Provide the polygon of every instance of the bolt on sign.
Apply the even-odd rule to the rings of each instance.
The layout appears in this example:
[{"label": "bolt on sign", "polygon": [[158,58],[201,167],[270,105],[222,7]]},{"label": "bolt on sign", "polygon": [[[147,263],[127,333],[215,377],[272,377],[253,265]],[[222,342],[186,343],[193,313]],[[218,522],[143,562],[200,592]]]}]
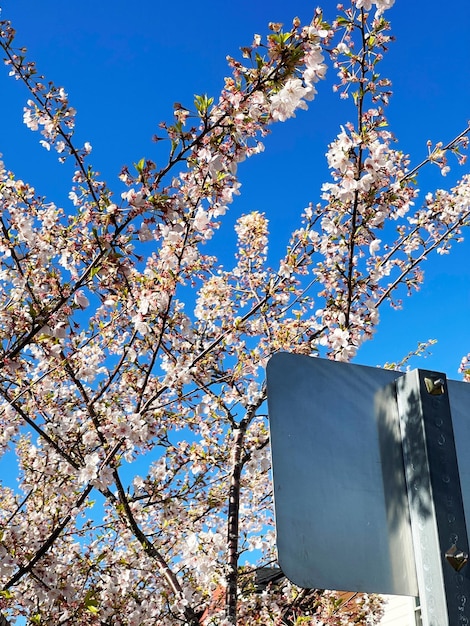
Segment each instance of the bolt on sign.
[{"label": "bolt on sign", "polygon": [[445,374],[420,370],[407,373],[355,365],[281,352],[272,357],[267,366],[269,416],[271,437],[277,543],[280,566],[287,577],[301,587],[419,596],[424,626],[454,626],[470,623],[470,568],[467,564],[470,511],[470,384],[446,380]]}]

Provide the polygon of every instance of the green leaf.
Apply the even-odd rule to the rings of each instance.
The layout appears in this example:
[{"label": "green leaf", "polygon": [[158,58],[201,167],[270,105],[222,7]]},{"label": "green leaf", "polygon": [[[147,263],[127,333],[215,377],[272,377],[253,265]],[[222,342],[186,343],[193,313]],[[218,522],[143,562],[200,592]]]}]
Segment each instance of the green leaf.
[{"label": "green leaf", "polygon": [[98,603],[97,599],[96,599],[94,590],[88,590],[85,597],[84,602],[85,609],[94,614],[96,614],[99,612]]},{"label": "green leaf", "polygon": [[212,97],[209,97],[205,94],[200,96],[195,94],[195,105],[196,109],[200,115],[205,115],[208,109],[212,104],[214,100]]},{"label": "green leaf", "polygon": [[145,164],[145,158],[142,158],[136,165],[134,162],[134,166],[138,173],[141,174],[144,168]]},{"label": "green leaf", "polygon": [[263,58],[260,54],[256,53],[255,58],[258,69],[262,67],[265,63],[264,56]]},{"label": "green leaf", "polygon": [[279,32],[268,36],[270,40],[283,46],[287,43],[291,36],[290,33]]}]

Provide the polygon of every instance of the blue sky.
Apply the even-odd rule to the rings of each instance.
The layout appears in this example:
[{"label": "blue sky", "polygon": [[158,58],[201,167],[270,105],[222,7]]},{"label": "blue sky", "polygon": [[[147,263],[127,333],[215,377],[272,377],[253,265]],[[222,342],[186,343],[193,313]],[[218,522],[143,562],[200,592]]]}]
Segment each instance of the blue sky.
[{"label": "blue sky", "polygon": [[[144,0],[132,4],[123,0],[82,0],[78,3],[54,0],[2,0],[2,19],[11,19],[17,31],[17,44],[27,46],[41,73],[67,90],[71,103],[77,110],[77,140],[93,144],[92,163],[113,188],[120,168],[144,157],[159,160],[156,146],[150,141],[160,120],[171,120],[173,102],[191,105],[195,93],[217,96],[227,72],[225,55],[236,55],[239,47],[251,43],[254,33],[266,34],[268,21],[282,21],[288,26],[295,15],[307,23],[316,5],[303,0],[224,3],[208,0],[203,4],[182,0],[174,4]],[[457,0],[444,6],[435,0],[398,0],[388,14],[396,40],[382,66],[382,73],[392,78],[394,94],[388,113],[391,130],[396,134],[401,149],[410,154],[412,164],[418,163],[426,153],[426,141],[450,140],[465,127],[468,119],[470,39],[465,18],[469,7],[464,0]],[[296,226],[299,211],[311,201],[317,202],[328,173],[324,153],[343,123],[356,117],[352,102],[339,100],[332,92],[333,71],[329,69],[329,79],[318,86],[319,94],[307,112],[299,112],[296,119],[273,126],[265,152],[240,166],[242,194],[231,207],[232,215],[257,209],[269,214],[274,242],[281,250],[289,230]],[[432,356],[413,365],[445,372],[451,378],[458,378],[457,368],[462,356],[470,350],[470,327],[468,316],[470,301],[470,231],[466,239],[449,257],[434,257],[425,264],[426,280],[421,291],[405,301],[403,311],[382,310],[382,322],[374,340],[361,349],[355,362],[373,365],[399,360],[421,340],[439,339]],[[35,186],[38,192],[59,203],[66,201],[69,184],[69,171],[38,145],[39,136],[28,131],[22,124],[22,108],[28,95],[20,84],[8,78],[6,67],[0,75],[0,150],[9,169]],[[450,185],[469,168],[455,166],[446,178],[442,178],[437,168],[429,168],[418,184],[423,192]],[[324,0],[323,6],[327,19],[336,16],[336,2]]]}]

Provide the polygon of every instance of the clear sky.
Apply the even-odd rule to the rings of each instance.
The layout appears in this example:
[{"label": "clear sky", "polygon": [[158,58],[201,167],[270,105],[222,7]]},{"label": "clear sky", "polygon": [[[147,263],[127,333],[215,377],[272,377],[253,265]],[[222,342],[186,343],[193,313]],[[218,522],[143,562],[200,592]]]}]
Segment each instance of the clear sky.
[{"label": "clear sky", "polygon": [[[295,15],[308,22],[317,3],[311,5],[305,0],[271,0],[265,3],[239,0],[235,3],[145,0],[132,3],[122,0],[82,0],[78,3],[61,0],[0,0],[3,19],[10,19],[17,31],[17,44],[28,47],[30,58],[37,61],[39,71],[69,92],[71,104],[77,109],[77,141],[90,141],[93,146],[92,162],[112,188],[121,167],[145,157],[160,161],[156,147],[150,140],[161,120],[172,120],[172,104],[177,101],[190,106],[196,93],[217,96],[227,72],[225,55],[236,55],[240,46],[250,44],[254,33],[266,34],[268,21],[282,21],[288,26]],[[398,0],[388,14],[396,40],[382,66],[382,74],[392,78],[394,94],[388,113],[391,130],[397,135],[400,148],[411,155],[411,164],[417,164],[426,153],[426,140],[447,142],[465,128],[470,112],[468,9],[467,0],[456,0],[444,4],[435,0]],[[343,123],[356,117],[352,102],[342,101],[332,93],[333,71],[330,67],[328,80],[318,85],[319,94],[307,112],[299,112],[296,119],[272,126],[272,135],[265,141],[266,151],[241,166],[242,194],[231,207],[232,216],[255,209],[269,214],[273,238],[281,250],[289,230],[296,226],[299,211],[309,203],[319,201],[321,184],[329,177],[324,154]],[[425,264],[426,280],[421,292],[405,300],[402,312],[384,309],[376,338],[361,349],[355,362],[372,365],[398,360],[423,340],[438,338],[432,357],[413,365],[445,372],[451,378],[458,378],[457,368],[462,356],[470,350],[469,306],[470,302],[470,231],[465,240],[449,257],[434,257]],[[59,204],[66,201],[70,178],[68,170],[37,144],[40,136],[29,131],[22,125],[22,108],[28,95],[21,85],[8,77],[6,67],[0,74],[0,150],[9,169],[35,186],[38,192]],[[419,186],[424,192],[449,185],[469,169],[455,166],[445,179],[436,167],[428,169]],[[336,2],[323,0],[326,19],[336,16]]]}]

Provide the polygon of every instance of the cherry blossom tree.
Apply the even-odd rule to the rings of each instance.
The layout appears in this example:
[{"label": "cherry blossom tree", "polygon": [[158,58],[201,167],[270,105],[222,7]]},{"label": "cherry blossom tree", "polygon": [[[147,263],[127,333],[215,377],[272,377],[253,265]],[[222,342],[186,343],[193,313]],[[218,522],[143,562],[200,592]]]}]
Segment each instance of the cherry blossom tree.
[{"label": "cherry blossom tree", "polygon": [[[384,13],[394,0],[354,0],[329,22],[318,8],[310,24],[272,25],[266,40],[256,35],[239,60],[229,59],[231,73],[219,97],[197,96],[192,107],[175,106],[173,122],[161,124],[155,139],[169,146],[164,167],[147,158],[122,171],[116,192],[101,179],[90,162],[91,144],[77,145],[74,139],[75,112],[64,89],[46,81],[14,40],[14,30],[6,20],[0,24],[0,43],[11,76],[24,84],[28,96],[23,122],[39,134],[42,147],[75,166],[67,207],[46,200],[1,164],[0,311],[2,340],[0,450],[18,469],[18,489],[0,484],[0,608],[8,624],[25,615],[31,624],[181,625],[378,623],[382,605],[377,597],[297,589],[276,568],[264,368],[271,354],[282,350],[349,361],[377,327],[381,305],[398,305],[423,282],[422,262],[432,253],[445,253],[459,238],[469,219],[470,180],[467,174],[453,189],[428,194],[418,204],[417,175],[428,164],[447,174],[451,153],[462,163],[469,127],[449,143],[428,147],[428,154],[416,167],[395,147],[385,114],[392,86],[376,69],[392,38]],[[302,211],[285,253],[274,266],[268,265],[268,216],[257,211],[237,217],[237,244],[233,263],[223,267],[216,256],[218,230],[238,189],[237,164],[263,150],[262,141],[274,122],[285,122],[312,101],[327,68],[338,76],[336,92],[350,101],[355,120],[345,123],[327,150],[331,179],[323,185],[320,198]],[[468,374],[468,356],[461,367]]]}]

